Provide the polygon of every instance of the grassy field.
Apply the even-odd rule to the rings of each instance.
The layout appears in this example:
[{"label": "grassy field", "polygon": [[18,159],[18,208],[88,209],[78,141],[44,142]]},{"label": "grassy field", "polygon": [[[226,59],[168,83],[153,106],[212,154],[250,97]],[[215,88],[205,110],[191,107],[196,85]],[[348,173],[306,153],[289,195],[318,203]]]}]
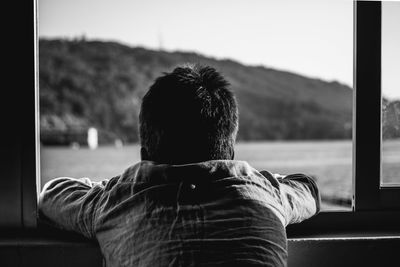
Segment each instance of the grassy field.
[{"label": "grassy field", "polygon": [[[348,209],[352,193],[352,141],[319,141],[317,142],[260,142],[238,143],[236,147],[236,159],[248,161],[253,167],[259,170],[268,170],[275,173],[286,174],[300,172],[316,176],[322,195],[324,209]],[[47,181],[53,178],[62,176],[75,177],[88,177],[94,180],[99,180],[112,177],[121,173],[126,168],[140,160],[139,145],[130,145],[120,148],[109,146],[100,147],[96,150],[90,150],[86,148],[74,149],[63,147],[41,147],[41,169],[42,185]],[[396,182],[400,182],[400,141],[384,142],[383,165],[384,182]]]}]

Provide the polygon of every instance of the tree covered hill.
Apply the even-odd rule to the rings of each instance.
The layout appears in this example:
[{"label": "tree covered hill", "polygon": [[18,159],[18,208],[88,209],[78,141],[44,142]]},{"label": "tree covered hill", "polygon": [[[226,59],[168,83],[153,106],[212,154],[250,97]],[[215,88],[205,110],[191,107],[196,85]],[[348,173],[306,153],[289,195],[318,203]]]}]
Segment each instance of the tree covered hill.
[{"label": "tree covered hill", "polygon": [[247,66],[231,60],[220,60],[189,52],[171,52],[151,50],[139,47],[130,47],[113,42],[57,39],[53,40],[41,39],[39,43],[39,77],[41,136],[43,144],[50,135],[78,129],[86,129],[92,126],[98,128],[104,140],[120,139],[126,142],[134,142],[138,140],[138,116],[141,98],[157,76],[185,63],[197,63],[213,66],[227,78],[239,102],[240,126],[238,138],[244,140],[342,139],[351,137],[352,103],[352,90],[348,86],[335,82],[328,82],[302,76],[297,74],[259,66]]}]

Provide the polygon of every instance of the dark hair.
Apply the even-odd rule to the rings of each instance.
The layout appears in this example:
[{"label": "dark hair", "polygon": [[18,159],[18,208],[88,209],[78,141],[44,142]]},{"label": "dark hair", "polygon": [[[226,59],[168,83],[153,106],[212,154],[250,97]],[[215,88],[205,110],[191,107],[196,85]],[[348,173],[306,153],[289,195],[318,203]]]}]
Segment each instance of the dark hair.
[{"label": "dark hair", "polygon": [[234,145],[238,128],[238,109],[235,97],[228,88],[229,84],[214,68],[208,66],[192,65],[186,65],[174,69],[172,73],[165,73],[155,81],[143,98],[139,117],[140,139],[142,148],[145,152],[145,157],[142,150],[142,159],[152,160],[160,163],[177,164],[183,164],[210,160],[227,159],[233,159],[234,153]]}]

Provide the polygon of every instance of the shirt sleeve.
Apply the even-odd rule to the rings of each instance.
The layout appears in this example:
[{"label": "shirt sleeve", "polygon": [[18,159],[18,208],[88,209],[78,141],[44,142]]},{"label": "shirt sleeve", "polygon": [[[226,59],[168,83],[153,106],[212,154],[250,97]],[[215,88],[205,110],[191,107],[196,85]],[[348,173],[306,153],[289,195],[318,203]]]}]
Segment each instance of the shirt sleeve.
[{"label": "shirt sleeve", "polygon": [[[320,204],[321,200],[318,188],[314,178],[303,174],[293,174],[285,176],[277,174],[272,174],[273,180],[269,179],[272,185],[277,188],[284,215],[286,221],[286,225],[300,222],[313,216],[320,211]],[[264,176],[268,177],[263,173]]]},{"label": "shirt sleeve", "polygon": [[114,184],[118,177],[115,177],[109,180],[104,180],[100,182],[93,182],[86,178],[79,179],[66,177],[62,177],[51,180],[45,184],[39,198],[39,219],[61,229],[78,232],[89,238],[95,238],[94,227],[94,216],[99,200],[106,189]]}]

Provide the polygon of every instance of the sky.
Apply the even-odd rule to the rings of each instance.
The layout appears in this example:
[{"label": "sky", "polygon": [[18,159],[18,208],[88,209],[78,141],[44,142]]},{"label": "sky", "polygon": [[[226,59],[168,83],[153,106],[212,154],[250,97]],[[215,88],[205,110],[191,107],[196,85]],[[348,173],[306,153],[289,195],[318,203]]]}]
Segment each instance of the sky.
[{"label": "sky", "polygon": [[386,95],[390,98],[394,98],[400,100],[400,1],[383,3],[382,8],[382,94]]},{"label": "sky", "polygon": [[[229,58],[247,65],[259,65],[293,72],[310,77],[331,81],[335,80],[351,86],[353,82],[353,0],[345,0],[196,0],[68,0],[38,0],[39,36],[49,38],[74,38],[83,36],[88,39],[112,40],[131,46],[142,46],[153,49],[192,51],[217,58]],[[392,54],[390,52],[383,74],[384,94],[391,98],[400,98],[400,87],[394,73],[391,61]],[[390,24],[397,24],[397,30],[390,28],[389,33],[400,30],[400,15],[392,16]],[[390,40],[390,48],[399,51],[396,47],[400,47],[400,33],[394,40]],[[392,14],[392,5],[386,13]],[[395,62],[400,65],[400,59]],[[393,3],[400,7],[400,3]]]}]

